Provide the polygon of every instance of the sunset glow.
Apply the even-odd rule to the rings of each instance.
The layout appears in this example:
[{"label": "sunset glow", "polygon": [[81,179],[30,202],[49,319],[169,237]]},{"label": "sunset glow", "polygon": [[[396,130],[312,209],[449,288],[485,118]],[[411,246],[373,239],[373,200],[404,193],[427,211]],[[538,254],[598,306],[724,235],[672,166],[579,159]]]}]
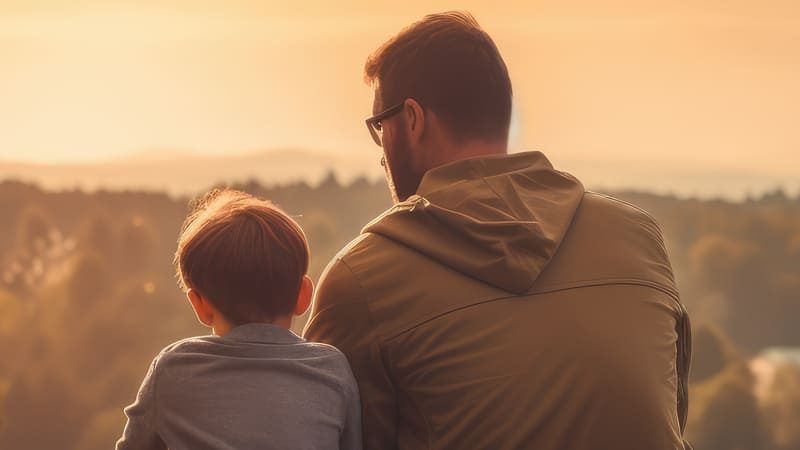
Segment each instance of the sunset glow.
[{"label": "sunset glow", "polygon": [[800,163],[800,142],[795,123],[800,113],[800,55],[796,47],[800,33],[800,10],[793,1],[725,3],[641,2],[634,10],[619,2],[520,2],[500,8],[486,2],[415,2],[398,12],[395,6],[362,2],[303,2],[303,6],[289,7],[277,2],[122,2],[76,1],[4,1],[0,7],[0,161],[70,162],[118,159],[143,151],[177,150],[210,153],[296,148],[373,157],[375,151],[362,123],[371,106],[371,90],[361,82],[365,57],[396,31],[426,13],[458,7],[470,10],[496,40],[507,61],[515,91],[514,149],[542,149],[564,166],[592,167],[600,162],[637,171],[680,170],[739,173],[782,179],[795,175]]}]

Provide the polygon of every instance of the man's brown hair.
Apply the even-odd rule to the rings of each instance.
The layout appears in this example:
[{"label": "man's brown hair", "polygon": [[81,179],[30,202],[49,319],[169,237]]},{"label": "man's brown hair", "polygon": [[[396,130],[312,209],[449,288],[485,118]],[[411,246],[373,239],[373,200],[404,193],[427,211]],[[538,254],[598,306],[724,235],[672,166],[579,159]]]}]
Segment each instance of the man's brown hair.
[{"label": "man's brown hair", "polygon": [[377,84],[385,109],[412,97],[424,107],[435,112],[457,139],[507,139],[512,107],[512,89],[506,66],[494,42],[468,12],[447,12],[427,16],[406,28],[383,45],[368,58],[365,67],[365,79],[368,83]]},{"label": "man's brown hair", "polygon": [[271,320],[292,313],[299,293],[303,276],[307,274],[309,263],[309,251],[306,237],[298,224],[273,204],[242,192],[227,189],[211,191],[199,201],[183,224],[174,261],[182,290],[194,289],[214,305],[234,325]]}]

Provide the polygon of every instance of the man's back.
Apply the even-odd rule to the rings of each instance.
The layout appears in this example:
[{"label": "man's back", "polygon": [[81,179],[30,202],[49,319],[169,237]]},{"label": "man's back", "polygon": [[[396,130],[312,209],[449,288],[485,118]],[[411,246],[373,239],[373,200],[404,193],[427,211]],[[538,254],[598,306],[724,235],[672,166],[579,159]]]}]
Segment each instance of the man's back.
[{"label": "man's back", "polygon": [[585,193],[577,179],[553,170],[541,153],[464,160],[427,173],[416,197],[412,197],[369,225],[364,235],[349,246],[329,268],[321,284],[307,337],[336,345],[348,356],[361,390],[365,448],[439,449],[614,448],[683,448],[681,434],[686,412],[685,378],[688,371],[688,324],[676,290],[660,231],[652,218],[634,207],[598,194]]}]

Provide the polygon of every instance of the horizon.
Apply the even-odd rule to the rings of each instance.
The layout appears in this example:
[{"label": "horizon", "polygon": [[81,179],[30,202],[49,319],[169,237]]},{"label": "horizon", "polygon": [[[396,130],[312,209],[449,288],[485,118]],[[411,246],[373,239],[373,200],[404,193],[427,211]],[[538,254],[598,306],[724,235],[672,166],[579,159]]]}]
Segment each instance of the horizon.
[{"label": "horizon", "polygon": [[[256,181],[263,186],[281,186],[302,181],[315,187],[332,173],[343,186],[363,177],[374,183],[383,181],[383,170],[378,163],[379,154],[355,155],[295,148],[230,151],[223,155],[210,152],[195,152],[188,150],[153,150],[109,157],[100,161],[73,161],[66,163],[36,162],[0,160],[0,181],[19,181],[51,192],[76,189],[92,192],[99,190],[117,191],[126,190],[165,193],[172,196],[194,195],[211,187]],[[560,155],[547,155],[556,168],[578,177],[589,190],[608,192],[636,192],[687,199],[741,201],[760,198],[780,190],[791,198],[800,198],[800,181],[791,177],[775,178],[768,175],[742,171],[708,170],[669,164],[660,166],[658,175],[642,169],[641,164],[598,160],[571,160]]]}]

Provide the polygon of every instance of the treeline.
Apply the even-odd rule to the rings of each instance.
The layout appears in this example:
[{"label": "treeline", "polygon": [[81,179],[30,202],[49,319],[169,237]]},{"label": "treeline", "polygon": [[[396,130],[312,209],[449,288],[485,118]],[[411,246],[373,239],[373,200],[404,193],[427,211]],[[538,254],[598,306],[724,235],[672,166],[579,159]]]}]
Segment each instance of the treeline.
[{"label": "treeline", "polygon": [[[178,338],[206,332],[196,322],[177,287],[171,262],[179,227],[189,208],[190,198],[172,198],[162,193],[126,192],[47,192],[25,183],[0,182],[0,360],[0,449],[109,449],[124,423],[121,408],[132,400],[150,359],[161,347]],[[800,329],[795,324],[800,308],[800,201],[779,191],[742,203],[692,200],[630,192],[610,193],[648,209],[663,227],[682,296],[695,322],[695,360],[689,435],[704,449],[800,449],[800,434],[792,424],[800,423],[800,374],[789,366],[778,369],[774,383],[763,390],[748,361],[767,346],[800,346]],[[296,217],[307,232],[312,250],[312,276],[317,278],[327,263],[366,223],[390,205],[386,184],[360,179],[343,186],[332,175],[316,187],[301,183],[269,188],[252,181],[235,187],[271,200]]]}]

